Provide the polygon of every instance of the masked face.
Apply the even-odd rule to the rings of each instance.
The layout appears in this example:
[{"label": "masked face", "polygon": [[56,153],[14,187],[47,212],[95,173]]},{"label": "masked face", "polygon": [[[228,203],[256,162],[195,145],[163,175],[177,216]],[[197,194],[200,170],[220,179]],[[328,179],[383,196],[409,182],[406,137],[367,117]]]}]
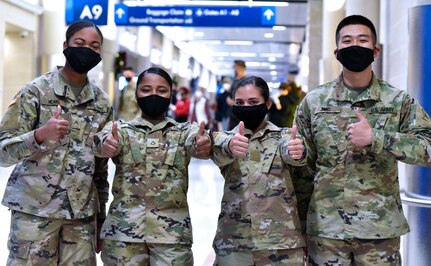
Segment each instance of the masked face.
[{"label": "masked face", "polygon": [[149,95],[151,96],[141,97],[137,98],[137,102],[142,112],[148,116],[153,118],[158,117],[165,114],[167,111],[169,107],[170,103],[170,98],[166,98],[158,95]]},{"label": "masked face", "polygon": [[268,111],[267,105],[265,103],[261,103],[263,104],[248,106],[241,106],[235,105],[231,108],[233,113],[239,120],[244,122],[244,126],[249,129],[253,131],[254,130],[261,124],[265,117]]},{"label": "masked face", "polygon": [[365,70],[374,60],[374,51],[369,48],[358,46],[351,46],[338,50],[337,55],[337,59],[344,67],[353,72],[361,72]]},{"label": "masked face", "polygon": [[98,64],[101,60],[100,54],[89,48],[85,47],[75,47],[69,46],[62,52],[65,56],[67,61],[70,65],[77,73],[84,74],[86,73]]}]

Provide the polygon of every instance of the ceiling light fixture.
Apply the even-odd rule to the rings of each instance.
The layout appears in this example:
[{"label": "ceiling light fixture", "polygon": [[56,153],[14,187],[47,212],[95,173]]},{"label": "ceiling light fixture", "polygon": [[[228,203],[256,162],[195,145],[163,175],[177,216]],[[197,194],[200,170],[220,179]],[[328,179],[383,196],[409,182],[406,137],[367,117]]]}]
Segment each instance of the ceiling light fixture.
[{"label": "ceiling light fixture", "polygon": [[264,36],[265,38],[269,39],[274,37],[274,34],[272,33],[265,33]]},{"label": "ceiling light fixture", "polygon": [[227,45],[253,45],[254,42],[252,41],[224,41],[224,44]]}]

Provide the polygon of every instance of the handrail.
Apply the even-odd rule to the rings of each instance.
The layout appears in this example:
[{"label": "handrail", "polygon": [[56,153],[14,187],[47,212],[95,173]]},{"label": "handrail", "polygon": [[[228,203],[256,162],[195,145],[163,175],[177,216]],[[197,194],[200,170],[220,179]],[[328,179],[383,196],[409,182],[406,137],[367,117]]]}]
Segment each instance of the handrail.
[{"label": "handrail", "polygon": [[404,204],[417,207],[430,208],[431,208],[431,198],[429,197],[418,198],[418,197],[411,196],[412,194],[405,191],[401,191],[401,194],[400,192],[402,203]]}]

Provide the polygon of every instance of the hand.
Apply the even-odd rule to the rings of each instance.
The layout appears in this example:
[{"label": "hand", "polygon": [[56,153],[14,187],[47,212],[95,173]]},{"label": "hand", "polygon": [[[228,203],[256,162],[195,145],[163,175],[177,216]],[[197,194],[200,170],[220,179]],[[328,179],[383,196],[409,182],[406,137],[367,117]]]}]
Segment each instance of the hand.
[{"label": "hand", "polygon": [[233,138],[230,140],[229,145],[229,149],[234,156],[237,157],[243,157],[246,155],[248,148],[249,139],[243,135],[245,134],[244,124],[241,120],[239,123],[239,132],[235,134]]},{"label": "hand", "polygon": [[366,118],[361,112],[359,109],[355,109],[356,116],[358,117],[359,121],[355,123],[348,125],[347,130],[348,128],[348,138],[351,144],[352,143],[354,146],[359,147],[363,147],[368,145],[372,143],[372,129],[369,124]]},{"label": "hand", "polygon": [[38,144],[42,143],[48,140],[52,140],[55,141],[63,139],[68,132],[69,128],[69,122],[66,120],[60,118],[62,109],[60,105],[58,105],[56,110],[53,116],[41,127],[35,130],[35,139]]},{"label": "hand", "polygon": [[112,130],[111,132],[105,140],[102,145],[102,155],[111,158],[115,156],[117,151],[118,151],[119,145],[118,127],[116,121],[114,121],[112,125]]},{"label": "hand", "polygon": [[303,155],[304,149],[303,143],[301,139],[297,139],[296,137],[297,133],[297,127],[298,126],[294,125],[291,130],[291,138],[288,142],[288,152],[291,157],[296,160],[297,160],[301,159]]},{"label": "hand", "polygon": [[205,128],[205,122],[201,121],[200,124],[199,129],[195,137],[196,143],[196,149],[198,157],[202,158],[206,158],[210,155],[211,149],[211,142],[210,138],[207,133],[206,135]]}]

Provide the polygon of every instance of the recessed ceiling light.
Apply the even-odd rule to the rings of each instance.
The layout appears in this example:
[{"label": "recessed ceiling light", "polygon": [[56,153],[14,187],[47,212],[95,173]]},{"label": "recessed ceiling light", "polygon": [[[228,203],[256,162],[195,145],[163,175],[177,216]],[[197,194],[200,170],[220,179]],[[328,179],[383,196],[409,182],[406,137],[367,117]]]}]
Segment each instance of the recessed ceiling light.
[{"label": "recessed ceiling light", "polygon": [[195,33],[194,31],[194,36],[197,37],[203,37],[205,35],[204,32],[196,31]]},{"label": "recessed ceiling light", "polygon": [[287,29],[285,26],[274,26],[271,28],[275,31],[283,31]]},{"label": "recessed ceiling light", "polygon": [[224,41],[224,44],[227,45],[253,45],[253,41]]}]

